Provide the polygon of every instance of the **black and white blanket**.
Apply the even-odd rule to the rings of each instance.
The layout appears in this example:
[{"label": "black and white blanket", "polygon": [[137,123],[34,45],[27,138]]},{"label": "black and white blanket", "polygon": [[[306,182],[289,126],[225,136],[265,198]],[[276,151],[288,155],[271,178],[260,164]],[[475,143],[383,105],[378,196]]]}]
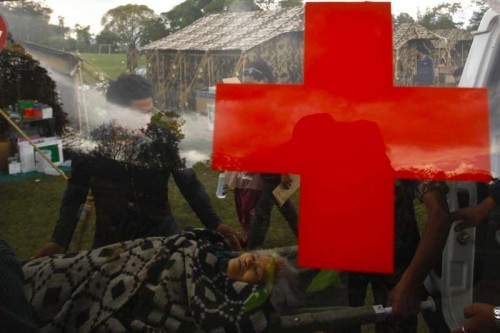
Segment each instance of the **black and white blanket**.
[{"label": "black and white blanket", "polygon": [[175,236],[165,238],[157,237],[124,242],[89,251],[35,259],[24,264],[25,292],[41,332],[261,332],[268,326],[268,317],[265,310],[258,308],[248,312],[243,311],[245,302],[258,288],[258,286],[232,280],[221,272],[215,251],[230,249],[218,233],[204,229],[194,229]]}]

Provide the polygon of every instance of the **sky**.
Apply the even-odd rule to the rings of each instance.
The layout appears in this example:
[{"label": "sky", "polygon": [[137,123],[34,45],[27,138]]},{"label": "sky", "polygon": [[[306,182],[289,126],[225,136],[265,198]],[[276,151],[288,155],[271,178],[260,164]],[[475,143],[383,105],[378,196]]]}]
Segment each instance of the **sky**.
[{"label": "sky", "polygon": [[[50,21],[57,25],[59,15],[65,18],[65,25],[72,28],[77,23],[83,26],[91,25],[91,33],[98,34],[102,29],[100,22],[102,16],[110,9],[130,3],[146,5],[152,9],[158,14],[169,11],[184,0],[86,0],[82,1],[68,0],[45,0],[45,3],[54,10]],[[416,1],[410,0],[392,0],[392,12],[398,14],[402,12],[406,12],[415,17],[419,9],[422,13],[427,8],[431,8],[443,2],[457,2],[461,3],[464,9],[470,8],[472,4],[470,0],[420,0]],[[355,0],[348,0],[347,1],[352,2]],[[464,19],[469,19],[465,16]]]}]

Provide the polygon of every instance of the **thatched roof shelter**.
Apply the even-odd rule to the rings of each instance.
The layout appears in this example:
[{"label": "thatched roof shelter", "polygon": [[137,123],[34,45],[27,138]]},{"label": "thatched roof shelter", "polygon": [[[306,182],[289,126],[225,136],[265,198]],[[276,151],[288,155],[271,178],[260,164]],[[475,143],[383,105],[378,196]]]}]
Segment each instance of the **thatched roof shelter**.
[{"label": "thatched roof shelter", "polygon": [[425,41],[437,39],[440,37],[429,30],[422,26],[416,23],[405,23],[399,25],[395,30],[393,36],[393,48],[397,50],[404,46],[410,42],[415,41]]},{"label": "thatched roof shelter", "polygon": [[461,29],[441,29],[439,30],[433,30],[434,33],[442,38],[432,41],[433,45],[436,50],[435,56],[438,61],[438,64],[442,66],[453,67],[464,66],[474,36],[468,31]]},{"label": "thatched roof shelter", "polygon": [[259,57],[270,64],[279,83],[302,83],[304,12],[304,7],[295,7],[290,9],[214,14],[201,18],[189,26],[160,40],[151,43],[140,49],[146,53],[148,60],[148,76],[155,84],[157,102],[171,108],[194,109],[195,94],[196,90],[214,85],[223,78],[237,75],[246,61]]},{"label": "thatched roof shelter", "polygon": [[424,47],[432,54],[434,47],[432,41],[441,38],[424,27],[416,23],[406,23],[398,26],[393,33],[393,48],[394,54],[393,58],[394,66],[394,81],[396,85],[401,85],[406,86],[415,84],[416,68],[416,53],[417,47]]}]

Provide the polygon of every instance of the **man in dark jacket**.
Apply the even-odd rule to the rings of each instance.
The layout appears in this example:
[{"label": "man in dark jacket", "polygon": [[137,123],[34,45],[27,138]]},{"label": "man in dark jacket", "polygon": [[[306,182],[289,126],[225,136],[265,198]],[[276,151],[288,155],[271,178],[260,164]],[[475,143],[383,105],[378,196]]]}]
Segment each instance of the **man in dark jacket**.
[{"label": "man in dark jacket", "polygon": [[122,241],[151,236],[169,236],[180,232],[173,217],[168,199],[168,181],[171,175],[182,193],[198,217],[206,227],[216,230],[224,235],[237,247],[236,230],[222,223],[211,205],[208,195],[192,169],[185,169],[178,150],[179,136],[170,129],[157,125],[148,123],[153,104],[151,83],[138,75],[123,75],[111,83],[107,92],[108,110],[111,122],[102,125],[92,131],[90,136],[89,149],[83,153],[80,146],[76,147],[80,152],[73,158],[71,174],[60,209],[60,216],[57,222],[50,242],[46,244],[35,253],[34,257],[66,252],[78,222],[78,211],[85,201],[90,188],[94,197],[96,212],[96,227],[93,248]]},{"label": "man in dark jacket", "polygon": [[416,86],[430,86],[434,85],[435,77],[434,61],[427,53],[426,49],[420,46],[417,50],[417,67]]}]

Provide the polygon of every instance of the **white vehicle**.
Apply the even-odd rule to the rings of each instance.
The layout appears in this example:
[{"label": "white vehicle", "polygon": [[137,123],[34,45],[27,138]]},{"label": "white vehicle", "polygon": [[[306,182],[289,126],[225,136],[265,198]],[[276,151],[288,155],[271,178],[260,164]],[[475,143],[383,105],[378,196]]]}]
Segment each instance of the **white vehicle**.
[{"label": "white vehicle", "polygon": [[[473,302],[480,302],[494,304],[500,303],[500,266],[497,261],[500,257],[500,233],[499,228],[492,225],[484,224],[458,233],[452,230],[449,235],[447,245],[443,253],[442,276],[440,280],[434,273],[429,276],[436,283],[442,294],[443,312],[446,321],[451,330],[460,327],[464,324],[463,308]],[[484,15],[477,32],[474,33],[474,38],[460,82],[459,87],[481,87],[488,88],[489,102],[491,164],[492,173],[496,176],[500,176],[500,51],[499,47],[500,37],[499,14],[490,8]],[[452,211],[458,209],[457,193],[466,194],[466,205],[475,205],[477,201],[477,190],[474,183],[459,182],[450,184],[449,204]]]}]

